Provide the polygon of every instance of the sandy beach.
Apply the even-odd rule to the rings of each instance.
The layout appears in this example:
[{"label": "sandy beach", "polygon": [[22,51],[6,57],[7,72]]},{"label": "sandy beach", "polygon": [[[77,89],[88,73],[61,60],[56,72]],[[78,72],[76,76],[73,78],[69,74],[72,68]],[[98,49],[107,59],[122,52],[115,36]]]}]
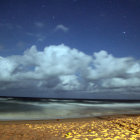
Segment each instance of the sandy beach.
[{"label": "sandy beach", "polygon": [[140,140],[140,115],[116,115],[112,116],[104,116],[100,117],[84,118],[66,119],[44,120],[21,121],[1,121],[0,124],[0,140],[63,140],[67,139],[78,140],[113,140]]}]

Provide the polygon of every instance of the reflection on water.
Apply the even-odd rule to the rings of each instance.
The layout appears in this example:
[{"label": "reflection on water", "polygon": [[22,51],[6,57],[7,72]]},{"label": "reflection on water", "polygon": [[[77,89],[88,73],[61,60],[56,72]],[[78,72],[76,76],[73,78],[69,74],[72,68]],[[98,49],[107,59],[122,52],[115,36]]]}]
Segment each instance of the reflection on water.
[{"label": "reflection on water", "polygon": [[82,100],[71,100],[43,99],[38,99],[34,100],[30,99],[26,100],[25,99],[9,98],[0,98],[0,120],[33,120],[37,119],[38,120],[43,119],[70,118],[89,117],[106,115],[121,114],[140,114],[140,102],[116,102],[102,101]]}]

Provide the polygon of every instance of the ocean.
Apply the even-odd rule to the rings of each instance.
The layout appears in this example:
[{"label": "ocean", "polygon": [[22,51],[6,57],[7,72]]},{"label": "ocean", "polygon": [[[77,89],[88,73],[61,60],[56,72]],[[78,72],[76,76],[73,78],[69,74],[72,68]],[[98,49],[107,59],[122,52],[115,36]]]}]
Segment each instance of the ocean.
[{"label": "ocean", "polygon": [[74,99],[46,99],[40,98],[42,99],[36,98],[0,98],[0,119],[1,121],[8,120],[44,120],[57,119],[74,118],[78,118],[91,117],[108,115],[125,114],[140,114],[140,101],[116,100],[86,100],[82,99],[78,100]]}]

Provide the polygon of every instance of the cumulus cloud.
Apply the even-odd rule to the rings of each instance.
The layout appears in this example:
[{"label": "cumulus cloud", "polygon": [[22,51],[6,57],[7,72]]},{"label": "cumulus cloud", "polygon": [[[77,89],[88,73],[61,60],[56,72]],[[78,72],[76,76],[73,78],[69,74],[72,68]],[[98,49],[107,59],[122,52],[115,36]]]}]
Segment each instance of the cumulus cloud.
[{"label": "cumulus cloud", "polygon": [[20,89],[26,89],[30,88],[31,89],[42,90],[47,91],[52,90],[56,92],[60,90],[63,91],[87,91],[84,93],[103,92],[107,92],[111,91],[113,94],[113,91],[126,92],[131,88],[131,90],[136,89],[140,92],[140,64],[139,60],[135,60],[134,58],[130,57],[117,58],[103,50],[94,53],[90,56],[78,50],[73,48],[73,49],[63,44],[58,45],[53,45],[45,47],[43,51],[39,51],[35,45],[25,51],[22,55],[14,55],[6,57],[0,57],[0,90],[9,90],[17,88]]},{"label": "cumulus cloud", "polygon": [[57,25],[55,29],[56,31],[60,30],[61,31],[66,32],[70,29],[69,28],[61,24]]}]

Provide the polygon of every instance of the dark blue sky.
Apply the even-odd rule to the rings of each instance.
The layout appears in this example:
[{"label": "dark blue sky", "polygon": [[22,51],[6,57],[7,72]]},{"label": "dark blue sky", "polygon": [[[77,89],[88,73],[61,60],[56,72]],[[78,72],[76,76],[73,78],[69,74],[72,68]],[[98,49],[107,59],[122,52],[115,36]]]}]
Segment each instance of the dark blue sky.
[{"label": "dark blue sky", "polygon": [[[46,45],[59,44],[64,43],[72,48],[76,48],[88,54],[91,54],[96,51],[105,50],[114,55],[118,57],[131,56],[138,58],[140,58],[139,53],[140,43],[139,39],[140,35],[140,1],[138,0],[74,0],[0,0],[0,47],[1,45],[0,55],[5,56],[12,54],[21,54],[24,50],[32,45],[37,45],[39,49],[43,49]],[[55,31],[56,25],[63,25],[68,28],[67,32],[60,30]]]},{"label": "dark blue sky", "polygon": [[[109,98],[110,94],[115,98],[130,98],[134,95],[134,98],[140,97],[140,49],[140,0],[0,0],[0,80],[0,95],[6,95],[29,96],[29,92],[34,94],[38,97],[44,94],[49,97],[53,95],[60,98],[65,96],[86,97],[94,98],[96,94],[98,97]],[[67,95],[62,92],[63,95],[57,94],[60,91],[68,91],[72,91],[72,95]],[[101,96],[95,93],[104,93]],[[72,48],[76,48],[78,50],[73,50]],[[90,96],[92,92],[94,95]],[[24,54],[22,53],[27,50]]]}]

